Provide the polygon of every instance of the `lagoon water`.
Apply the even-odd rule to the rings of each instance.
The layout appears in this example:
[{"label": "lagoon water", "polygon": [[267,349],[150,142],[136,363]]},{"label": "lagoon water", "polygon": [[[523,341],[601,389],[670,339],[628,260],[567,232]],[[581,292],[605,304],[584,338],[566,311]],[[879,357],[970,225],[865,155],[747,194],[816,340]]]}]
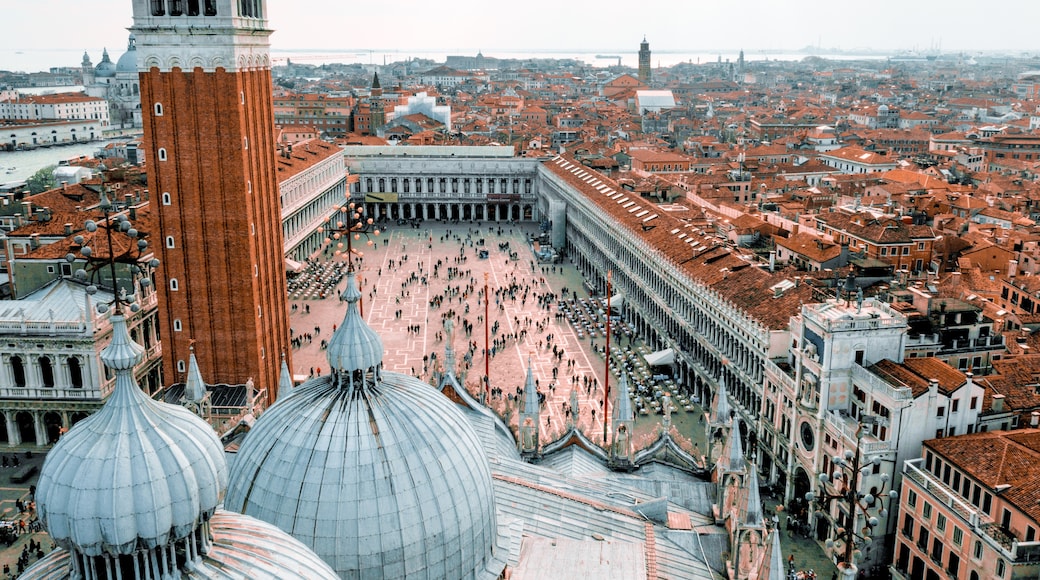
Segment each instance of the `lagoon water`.
[{"label": "lagoon water", "polygon": [[35,149],[26,151],[0,151],[0,185],[18,181],[23,181],[40,169],[49,165],[56,165],[63,161],[84,155],[91,156],[111,141],[105,140]]}]

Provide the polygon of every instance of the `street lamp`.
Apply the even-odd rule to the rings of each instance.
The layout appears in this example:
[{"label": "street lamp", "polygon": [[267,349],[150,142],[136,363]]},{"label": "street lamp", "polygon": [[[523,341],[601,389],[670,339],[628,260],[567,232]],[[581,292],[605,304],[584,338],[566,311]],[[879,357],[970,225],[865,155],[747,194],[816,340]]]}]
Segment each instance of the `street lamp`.
[{"label": "street lamp", "polygon": [[[373,238],[380,233],[372,217],[365,217],[365,209],[364,205],[351,202],[347,205],[335,207],[335,216],[329,216],[325,218],[325,225],[321,227],[320,231],[326,234],[325,243],[330,245],[335,243],[334,258],[345,254],[348,264],[348,272],[354,272],[353,255],[363,256],[362,252],[354,249],[352,244],[354,240],[360,240],[363,234],[369,247],[374,245]],[[359,300],[359,314],[363,315],[363,302]],[[344,251],[344,238],[347,246]]]},{"label": "street lamp", "polygon": [[[78,259],[84,259],[86,263],[84,268],[75,271],[74,278],[87,284],[86,293],[93,296],[98,290],[98,284],[102,282],[107,268],[114,296],[111,302],[97,304],[97,310],[102,314],[112,308],[118,315],[126,305],[132,314],[141,310],[133,286],[134,281],[142,292],[151,285],[150,274],[161,262],[152,256],[145,234],[136,229],[125,214],[117,210],[108,198],[107,190],[102,183],[99,207],[105,218],[100,222],[89,220],[85,222],[85,230],[92,235],[89,240],[83,235],[74,236],[73,241],[79,248],[79,257],[71,252],[64,257],[70,265]],[[128,293],[125,287],[120,289],[117,281],[116,264],[122,264],[129,270],[131,277],[131,288]],[[99,255],[89,242],[103,242],[107,245],[107,255]],[[98,230],[104,231],[105,239],[99,240],[97,234]],[[119,236],[126,237],[125,241],[119,241]]]},{"label": "street lamp", "polygon": [[[831,458],[831,473],[818,473],[819,484],[817,492],[806,492],[805,499],[811,506],[815,504],[817,517],[831,513],[831,507],[836,501],[848,514],[836,529],[833,538],[826,540],[825,546],[829,552],[839,554],[841,558],[838,567],[845,580],[855,580],[857,573],[856,561],[862,559],[862,549],[872,544],[875,530],[889,514],[885,500],[893,501],[899,496],[895,489],[886,492],[884,488],[889,485],[890,477],[888,473],[880,473],[881,485],[873,487],[867,491],[861,489],[863,479],[885,460],[879,456],[864,458],[861,452],[862,439],[870,431],[868,426],[877,423],[877,416],[861,416],[857,426],[855,451],[846,449],[841,456],[836,455]],[[857,528],[861,512],[864,519],[862,527]]]},{"label": "street lamp", "polygon": [[[348,205],[335,207],[335,216],[325,217],[325,225],[321,227],[320,231],[326,234],[325,243],[330,244],[335,243],[334,256],[345,255],[348,261],[348,270],[353,271],[353,255],[364,256],[361,252],[354,249],[352,244],[353,240],[360,240],[363,235],[366,239],[366,245],[370,246],[374,244],[373,238],[380,233],[372,217],[365,217],[365,209],[363,205],[350,202]],[[344,239],[347,247],[344,251]]]}]

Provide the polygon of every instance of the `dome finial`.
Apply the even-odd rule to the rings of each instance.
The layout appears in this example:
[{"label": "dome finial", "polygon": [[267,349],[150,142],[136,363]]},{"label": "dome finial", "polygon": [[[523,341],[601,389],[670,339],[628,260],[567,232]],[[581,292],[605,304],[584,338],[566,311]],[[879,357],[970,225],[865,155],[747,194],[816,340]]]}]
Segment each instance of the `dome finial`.
[{"label": "dome finial", "polygon": [[382,367],[383,343],[378,334],[368,326],[360,314],[358,303],[362,297],[357,285],[355,272],[351,269],[347,274],[347,285],[340,298],[347,302],[347,310],[342,323],[330,339],[327,349],[327,357],[330,367],[335,373],[339,373],[341,382],[345,378],[351,385],[362,378],[357,372],[365,374],[371,371],[375,380],[379,380],[379,375]]}]

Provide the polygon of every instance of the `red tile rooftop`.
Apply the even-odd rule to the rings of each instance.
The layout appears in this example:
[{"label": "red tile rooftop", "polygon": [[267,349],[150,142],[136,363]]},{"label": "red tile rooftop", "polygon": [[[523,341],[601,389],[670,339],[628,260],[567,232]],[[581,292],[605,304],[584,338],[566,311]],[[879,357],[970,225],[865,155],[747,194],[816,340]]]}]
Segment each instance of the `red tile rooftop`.
[{"label": "red tile rooftop", "polygon": [[811,288],[806,285],[794,286],[776,297],[772,287],[785,280],[785,276],[764,271],[723,246],[719,246],[711,235],[699,234],[687,222],[669,214],[654,203],[622,189],[612,180],[566,157],[558,157],[545,164],[551,171],[586,196],[632,236],[643,240],[693,280],[706,286],[767,329],[778,330],[786,329],[791,316],[799,311],[802,303],[811,301]]}]

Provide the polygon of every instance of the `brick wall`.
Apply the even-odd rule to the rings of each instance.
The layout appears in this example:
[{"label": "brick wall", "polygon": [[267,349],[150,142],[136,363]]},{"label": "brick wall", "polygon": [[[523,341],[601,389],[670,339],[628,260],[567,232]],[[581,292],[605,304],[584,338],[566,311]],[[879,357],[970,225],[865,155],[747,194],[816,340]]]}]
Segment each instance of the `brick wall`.
[{"label": "brick wall", "polygon": [[[210,383],[242,384],[252,377],[257,388],[267,388],[269,396],[275,395],[282,351],[290,355],[283,243],[274,156],[273,114],[270,72],[263,70],[236,73],[195,71],[162,73],[155,69],[140,76],[149,164],[149,186],[159,204],[161,261],[157,283],[161,308],[160,324],[164,346],[164,374],[167,384],[185,380],[177,370],[177,360],[187,361],[192,338],[203,378]],[[161,162],[158,149],[166,149],[167,160]],[[155,115],[155,103],[162,104],[162,115]],[[167,236],[173,236],[174,248],[167,248]],[[174,331],[175,320],[180,320],[182,331]],[[170,193],[170,205],[164,203],[164,193]],[[171,280],[176,280],[177,290],[171,289]]]}]

